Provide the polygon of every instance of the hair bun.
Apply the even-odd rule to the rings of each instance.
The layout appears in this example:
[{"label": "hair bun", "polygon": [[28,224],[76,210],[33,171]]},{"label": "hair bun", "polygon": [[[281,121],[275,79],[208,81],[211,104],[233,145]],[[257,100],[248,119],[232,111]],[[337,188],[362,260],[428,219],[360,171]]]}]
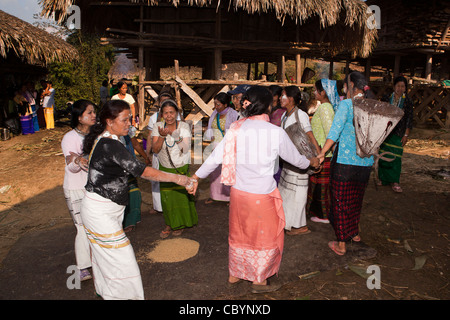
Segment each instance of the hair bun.
[{"label": "hair bun", "polygon": [[369,89],[371,88],[367,85],[365,85],[363,89],[365,91],[371,90]]}]

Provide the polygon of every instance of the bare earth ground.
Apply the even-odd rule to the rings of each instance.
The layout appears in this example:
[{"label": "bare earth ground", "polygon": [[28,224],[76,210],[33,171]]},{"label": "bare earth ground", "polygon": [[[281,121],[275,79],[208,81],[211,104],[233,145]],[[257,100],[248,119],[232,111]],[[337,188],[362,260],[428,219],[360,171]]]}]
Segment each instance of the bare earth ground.
[{"label": "bare earth ground", "polygon": [[[286,237],[282,264],[278,280],[284,284],[279,291],[268,294],[250,294],[248,282],[231,289],[226,286],[227,272],[227,206],[223,204],[205,205],[202,200],[208,197],[207,179],[200,185],[197,204],[200,225],[186,231],[182,237],[200,242],[198,255],[184,261],[175,263],[154,263],[146,258],[147,254],[157,243],[164,224],[162,216],[146,214],[151,205],[151,189],[149,181],[139,180],[143,198],[141,222],[136,230],[129,234],[142,274],[146,299],[159,300],[187,299],[212,300],[242,299],[249,300],[422,300],[449,299],[449,251],[450,134],[442,130],[414,129],[403,158],[402,194],[396,194],[388,187],[375,187],[372,179],[365,196],[361,224],[362,244],[350,244],[348,254],[340,258],[328,249],[327,242],[335,239],[331,226],[309,222],[312,233],[302,236]],[[64,161],[60,147],[62,136],[69,130],[69,126],[62,125],[51,131],[45,130],[33,135],[14,137],[7,141],[0,142],[0,300],[15,299],[96,299],[92,281],[83,282],[80,290],[69,290],[66,285],[66,268],[75,263],[73,250],[74,228],[65,203],[62,188]],[[370,264],[380,267],[381,289],[368,290],[366,269]]]}]

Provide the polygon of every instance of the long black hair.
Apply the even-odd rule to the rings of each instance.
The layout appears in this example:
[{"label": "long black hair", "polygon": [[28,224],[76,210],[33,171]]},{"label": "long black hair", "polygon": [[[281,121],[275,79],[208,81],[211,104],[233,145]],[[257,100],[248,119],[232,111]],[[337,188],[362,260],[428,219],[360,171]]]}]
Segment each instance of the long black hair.
[{"label": "long black hair", "polygon": [[344,81],[347,85],[347,90],[350,90],[349,84],[350,80],[354,84],[354,88],[357,88],[363,91],[364,91],[364,98],[375,99],[375,94],[371,91],[366,78],[362,73],[355,71],[353,71],[346,76]]},{"label": "long black hair", "polygon": [[89,134],[85,137],[83,145],[83,150],[84,154],[89,154],[91,151],[94,143],[96,139],[106,128],[107,123],[107,119],[115,120],[119,114],[125,110],[130,109],[130,105],[126,101],[122,100],[110,100],[103,106],[99,113],[98,118],[98,122],[90,128]]},{"label": "long black hair", "polygon": [[252,103],[242,112],[244,117],[248,117],[263,114],[268,112],[268,109],[273,100],[272,94],[267,87],[259,86],[253,86],[244,93],[242,97],[242,101],[247,100]]},{"label": "long black hair", "polygon": [[80,99],[75,102],[72,107],[71,117],[70,124],[71,128],[76,128],[79,124],[79,118],[86,110],[89,105],[93,106],[95,111],[96,107],[95,104],[89,100],[84,99]]},{"label": "long black hair", "polygon": [[300,89],[296,86],[295,85],[291,85],[291,86],[284,87],[283,89],[288,97],[292,97],[296,106],[300,107],[301,101],[302,103],[301,93]]},{"label": "long black hair", "polygon": [[214,100],[220,101],[219,102],[227,107],[230,106],[231,100],[231,96],[228,94],[224,92],[219,92],[214,98]]}]

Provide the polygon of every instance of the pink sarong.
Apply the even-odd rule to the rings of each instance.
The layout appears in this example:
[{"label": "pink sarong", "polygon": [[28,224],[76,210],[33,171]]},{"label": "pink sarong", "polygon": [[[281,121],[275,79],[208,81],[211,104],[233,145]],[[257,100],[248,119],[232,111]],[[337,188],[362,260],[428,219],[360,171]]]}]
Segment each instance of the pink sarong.
[{"label": "pink sarong", "polygon": [[281,196],[277,188],[269,194],[255,194],[241,191],[232,187],[230,198],[229,235],[229,275],[242,279],[254,282],[261,282],[278,272],[280,267],[284,242],[284,232],[285,220]]}]

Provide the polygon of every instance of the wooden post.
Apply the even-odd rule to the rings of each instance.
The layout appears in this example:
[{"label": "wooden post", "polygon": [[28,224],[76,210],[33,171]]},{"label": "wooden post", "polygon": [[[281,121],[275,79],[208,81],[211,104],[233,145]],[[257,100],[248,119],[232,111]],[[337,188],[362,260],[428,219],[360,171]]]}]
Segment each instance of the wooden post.
[{"label": "wooden post", "polygon": [[[142,84],[145,79],[144,58],[144,47],[140,46],[138,50],[138,60],[139,76],[139,80],[138,91],[139,89],[138,98],[138,102],[139,112],[138,110],[139,118],[139,122],[138,129],[141,130],[143,129],[145,121],[144,117],[145,115],[145,96],[144,98],[145,92],[144,85]],[[144,7],[142,4],[140,7],[140,15],[141,21],[144,17]],[[143,24],[144,23],[140,22],[140,33],[143,33]]]},{"label": "wooden post", "polygon": [[350,72],[350,61],[348,58],[346,61],[345,72],[346,77]]},{"label": "wooden post", "polygon": [[331,79],[333,78],[334,68],[334,60],[330,60],[329,65],[329,74],[328,78]]},{"label": "wooden post", "polygon": [[[176,101],[179,111],[182,111],[181,98],[179,86],[178,84],[175,84],[174,88]],[[174,60],[174,66],[175,74],[175,78],[179,77],[179,62],[178,60]]]},{"label": "wooden post", "polygon": [[296,57],[296,83],[299,84],[301,83],[302,72],[301,61],[301,56],[300,54],[296,54],[295,59]]},{"label": "wooden post", "polygon": [[365,68],[365,76],[367,81],[370,82],[371,70],[371,58],[369,58],[371,57],[367,58]]},{"label": "wooden post", "polygon": [[249,61],[247,68],[247,80],[250,80],[251,70],[251,64]]},{"label": "wooden post", "polygon": [[277,78],[278,82],[284,83],[285,79],[285,56],[281,55],[279,58],[277,65]]},{"label": "wooden post", "polygon": [[255,62],[254,65],[254,80],[258,80],[258,71],[259,73],[258,66],[258,62]]},{"label": "wooden post", "polygon": [[217,48],[215,48],[214,51],[214,65],[213,70],[214,74],[213,79],[218,80],[220,80],[221,76],[222,66],[222,50]]},{"label": "wooden post", "polygon": [[400,72],[400,62],[401,56],[397,54],[396,56],[395,54],[394,69],[394,78],[398,76]]},{"label": "wooden post", "polygon": [[[222,64],[222,49],[216,48],[214,50],[214,67],[213,65],[214,78],[212,79],[218,80],[221,78]],[[215,38],[218,40],[222,39],[221,38],[221,11],[220,6],[217,10],[216,14],[215,27]]]},{"label": "wooden post", "polygon": [[426,62],[425,73],[425,77],[427,80],[431,80],[432,66],[432,56],[431,54],[427,54]]}]

